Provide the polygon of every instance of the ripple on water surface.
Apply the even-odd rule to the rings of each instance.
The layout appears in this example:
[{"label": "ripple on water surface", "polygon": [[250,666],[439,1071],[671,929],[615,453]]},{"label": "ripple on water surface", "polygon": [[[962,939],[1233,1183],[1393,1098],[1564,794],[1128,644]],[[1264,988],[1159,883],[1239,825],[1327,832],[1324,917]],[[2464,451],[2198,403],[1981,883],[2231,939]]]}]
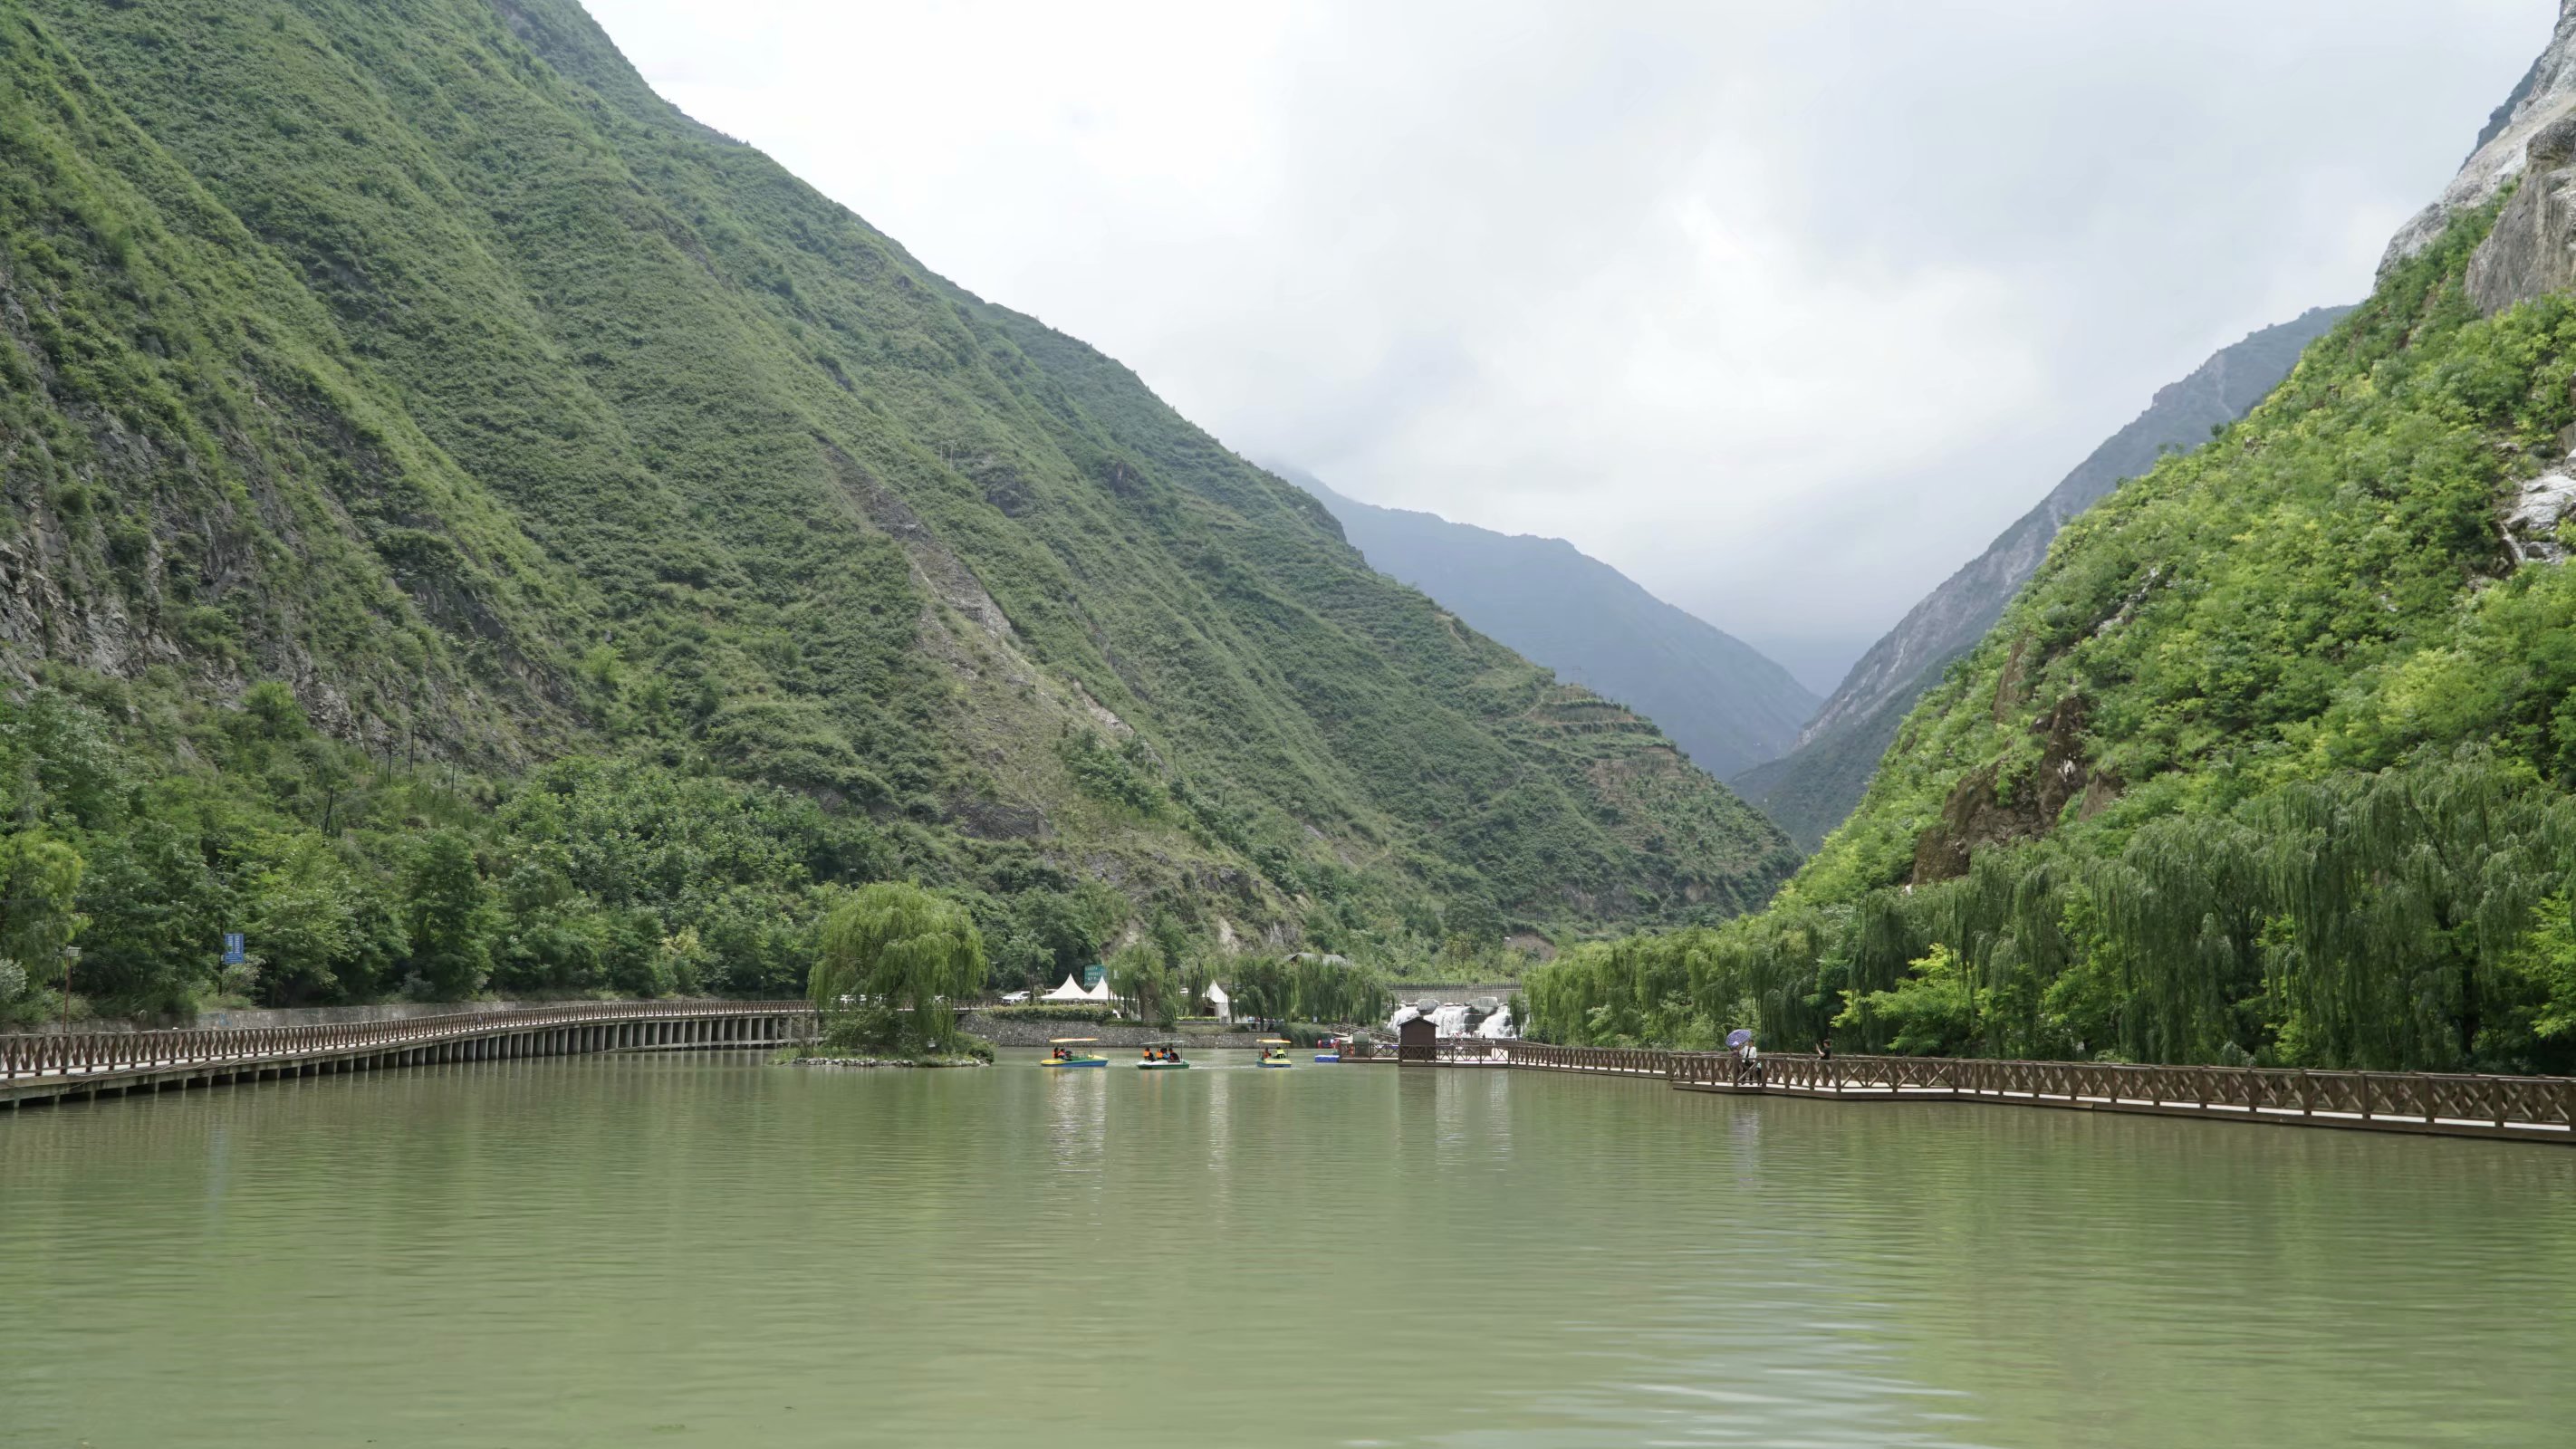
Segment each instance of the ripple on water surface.
[{"label": "ripple on water surface", "polygon": [[723,1056],[565,1058],[298,1081],[0,1116],[0,1445],[819,1445],[1920,1445],[2566,1445],[2576,1397],[2564,1367],[2576,1337],[2576,1152],[1965,1106],[1743,1102],[1619,1080],[1376,1067],[1050,1072],[1022,1059],[984,1072],[800,1072]]}]

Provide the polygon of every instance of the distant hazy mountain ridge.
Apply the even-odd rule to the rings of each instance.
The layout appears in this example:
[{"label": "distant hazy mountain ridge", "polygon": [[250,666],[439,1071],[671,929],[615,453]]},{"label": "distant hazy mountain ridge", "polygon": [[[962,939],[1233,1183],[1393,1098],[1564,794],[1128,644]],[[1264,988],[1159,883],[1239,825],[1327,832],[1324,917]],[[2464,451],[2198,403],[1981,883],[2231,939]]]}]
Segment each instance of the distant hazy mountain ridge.
[{"label": "distant hazy mountain ridge", "polygon": [[1386,508],[1349,499],[1308,475],[1283,468],[1282,475],[1314,492],[1341,522],[1346,536],[1375,569],[1419,589],[1471,626],[1578,684],[1626,704],[1656,723],[1702,768],[1721,777],[1789,749],[1818,700],[1777,662],[1741,641],[1651,594],[1626,576],[1561,539],[1499,533],[1421,512]]},{"label": "distant hazy mountain ridge", "polygon": [[1944,670],[1992,627],[2011,598],[2035,573],[2061,527],[2128,478],[2145,473],[2163,454],[2205,444],[2213,429],[2241,418],[2286,378],[2305,346],[2351,309],[2331,306],[2258,331],[2213,355],[2188,376],[2157,391],[2146,410],[2100,445],[2027,514],[1918,604],[1863,656],[1801,732],[1795,753],[1732,775],[1731,782],[1810,850],[1854,808],[1904,715]]}]

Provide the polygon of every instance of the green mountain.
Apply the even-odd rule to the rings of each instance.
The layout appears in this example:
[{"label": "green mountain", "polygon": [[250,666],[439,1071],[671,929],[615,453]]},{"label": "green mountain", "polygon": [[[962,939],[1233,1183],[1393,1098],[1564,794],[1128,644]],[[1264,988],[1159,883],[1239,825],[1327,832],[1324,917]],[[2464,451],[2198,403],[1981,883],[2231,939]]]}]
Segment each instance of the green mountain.
[{"label": "green mountain", "polygon": [[1630,707],[1662,728],[1696,765],[1721,777],[1787,752],[1819,701],[1783,668],[1740,640],[1657,598],[1622,574],[1560,539],[1498,533],[1422,512],[1385,508],[1345,498],[1310,476],[1280,469],[1323,501],[1374,568],[1419,589],[1469,625],[1576,683]]},{"label": "green mountain", "polygon": [[2431,218],[2409,224],[2370,298],[2314,343],[2279,390],[2204,446],[2163,460],[2068,524],[1996,625],[1905,718],[1858,808],[1759,919],[1578,953],[1530,987],[1535,1019],[1562,1037],[1702,1039],[1750,1012],[1773,1041],[1800,1044],[1829,1029],[1849,1048],[2382,1068],[2567,1071],[2576,1065],[2576,581],[2565,561],[2576,542],[2576,268],[2576,4],[2534,75]]},{"label": "green mountain", "polygon": [[[86,957],[113,996],[184,995],[218,921],[267,916],[290,855],[325,875],[383,971],[427,978],[435,890],[453,887],[458,960],[607,926],[672,942],[699,926],[696,865],[647,891],[632,860],[577,863],[633,836],[616,812],[651,796],[670,830],[738,808],[780,863],[739,866],[745,918],[802,920],[829,882],[907,873],[973,897],[991,927],[1066,941],[1038,971],[1094,950],[1126,914],[1175,913],[1205,942],[1300,935],[1352,950],[1516,923],[1587,925],[1735,911],[1762,900],[1795,859],[1779,834],[1627,710],[1569,686],[1369,568],[1314,499],[1230,454],[1105,356],[954,286],[757,152],[693,122],[654,95],[571,0],[0,0],[0,481],[0,656],[19,678],[16,815],[88,855]],[[156,963],[135,912],[186,882],[185,967]],[[1012,911],[1030,894],[1092,902],[1083,933]],[[607,798],[547,763],[574,754],[617,761]],[[422,863],[425,838],[458,836],[473,869]],[[315,993],[364,993],[347,969],[314,970]],[[133,788],[72,788],[78,759]]]},{"label": "green mountain", "polygon": [[1807,724],[1791,751],[1729,776],[1731,784],[1811,851],[1850,814],[1905,716],[1951,665],[1991,629],[2010,600],[2035,573],[2058,530],[2125,479],[2144,473],[2167,452],[2197,447],[2219,428],[2242,417],[2287,376],[2305,347],[2351,309],[2315,308],[2288,322],[2264,328],[2212,355],[2185,378],[2158,390],[2142,413],[2095,449],[2030,511],[1917,605],[1864,655]]}]

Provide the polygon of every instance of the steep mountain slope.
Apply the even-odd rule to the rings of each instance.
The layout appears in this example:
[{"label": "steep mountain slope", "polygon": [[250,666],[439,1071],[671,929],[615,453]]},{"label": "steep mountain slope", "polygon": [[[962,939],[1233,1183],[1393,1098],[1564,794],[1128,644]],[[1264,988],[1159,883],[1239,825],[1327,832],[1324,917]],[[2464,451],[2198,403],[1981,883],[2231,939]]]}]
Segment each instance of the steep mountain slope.
[{"label": "steep mountain slope", "polygon": [[2146,472],[2165,452],[2197,448],[2218,427],[2239,419],[2287,376],[2303,349],[2351,309],[2314,308],[2291,321],[2262,329],[2214,354],[2185,378],[2158,390],[2146,410],[2095,449],[2034,508],[1917,605],[1862,657],[1801,733],[1795,751],[1733,775],[1730,782],[1810,851],[1851,812],[1905,714],[1946,668],[1991,628],[2008,602],[2037,569],[2050,543],[2065,523],[2107,494],[2122,480]]},{"label": "steep mountain slope", "polygon": [[1623,575],[1560,539],[1507,535],[1418,512],[1379,507],[1343,497],[1307,474],[1279,469],[1324,502],[1374,569],[1417,588],[1471,626],[1571,681],[1629,706],[1657,724],[1704,770],[1722,776],[1786,751],[1818,701],[1787,672],[1750,646],[1657,598]]},{"label": "steep mountain slope", "polygon": [[[1751,1007],[1775,1041],[1832,1029],[1846,1044],[1914,1051],[2448,1070],[2576,1069],[2576,570],[2576,294],[2576,3],[2427,236],[2411,223],[2370,298],[2314,344],[2279,390],[2200,449],[2165,459],[2068,524],[1996,626],[1906,717],[1857,811],[1758,919],[1570,956],[1530,993],[1542,1027],[1568,1037],[1699,1037]],[[2491,151],[2508,140],[2523,152],[2508,168]]]},{"label": "steep mountain slope", "polygon": [[1003,892],[1027,873],[1107,877],[1137,898],[1212,905],[1246,928],[1438,931],[1442,920],[1602,921],[1737,910],[1762,899],[1794,858],[1779,835],[1627,711],[1571,688],[1367,568],[1318,503],[1230,454],[1092,348],[960,291],[758,153],[695,124],[655,96],[571,1],[6,0],[0,4],[0,372],[5,372],[0,630],[12,672],[83,681],[113,724],[142,719],[140,698],[221,703],[276,677],[325,731],[393,768],[429,760],[509,778],[564,750],[619,750],[678,769],[776,784],[894,831],[907,872]]}]

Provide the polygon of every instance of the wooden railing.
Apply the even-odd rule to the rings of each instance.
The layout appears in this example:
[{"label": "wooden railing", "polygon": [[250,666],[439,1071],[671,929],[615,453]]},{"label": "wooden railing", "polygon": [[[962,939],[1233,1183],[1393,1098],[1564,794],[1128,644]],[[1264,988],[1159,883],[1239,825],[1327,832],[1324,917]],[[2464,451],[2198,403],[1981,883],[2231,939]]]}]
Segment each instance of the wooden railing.
[{"label": "wooden railing", "polygon": [[1688,1054],[1673,1051],[1558,1046],[1516,1039],[1491,1040],[1468,1037],[1439,1038],[1433,1060],[1443,1065],[1488,1065],[1663,1078],[1671,1076],[1675,1062]]},{"label": "wooden railing", "polygon": [[1674,1083],[1683,1086],[1753,1086],[1802,1093],[1954,1098],[2129,1110],[2166,1110],[2267,1120],[2413,1124],[2429,1129],[2482,1128],[2562,1139],[2576,1133],[2576,1078],[2455,1074],[2366,1072],[2213,1066],[2180,1066],[1878,1056],[1761,1055],[1758,1081],[1742,1080],[1736,1060],[1726,1053],[1637,1054],[1641,1059],[1662,1054],[1674,1059]]},{"label": "wooden railing", "polygon": [[1750,1073],[1733,1053],[1555,1046],[1533,1042],[1450,1038],[1438,1040],[1429,1061],[1441,1066],[1500,1066],[1667,1079],[1677,1088],[1817,1096],[1853,1100],[1957,1100],[2329,1126],[2359,1127],[2576,1143],[2576,1078],[1961,1059],[1898,1056],[1762,1054]]},{"label": "wooden railing", "polygon": [[656,1001],[587,1003],[483,1012],[461,1012],[387,1020],[259,1028],[191,1029],[0,1036],[0,1082],[38,1076],[71,1076],[177,1067],[295,1060],[319,1054],[428,1044],[543,1029],[677,1019],[796,1016],[812,1013],[804,1001]]}]

